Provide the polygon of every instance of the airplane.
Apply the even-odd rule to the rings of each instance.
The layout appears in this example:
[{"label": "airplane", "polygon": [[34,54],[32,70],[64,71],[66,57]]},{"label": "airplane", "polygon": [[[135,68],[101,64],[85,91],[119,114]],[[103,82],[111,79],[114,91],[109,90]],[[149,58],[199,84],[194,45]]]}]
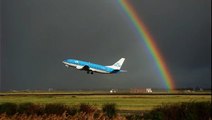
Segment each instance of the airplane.
[{"label": "airplane", "polygon": [[64,63],[66,67],[73,67],[79,70],[83,70],[87,71],[87,74],[93,74],[94,72],[98,73],[107,74],[111,74],[123,72],[128,72],[125,70],[121,70],[121,67],[123,63],[125,60],[125,58],[121,58],[121,59],[112,65],[108,66],[105,66],[98,64],[88,62],[74,59],[67,59],[62,62]]}]

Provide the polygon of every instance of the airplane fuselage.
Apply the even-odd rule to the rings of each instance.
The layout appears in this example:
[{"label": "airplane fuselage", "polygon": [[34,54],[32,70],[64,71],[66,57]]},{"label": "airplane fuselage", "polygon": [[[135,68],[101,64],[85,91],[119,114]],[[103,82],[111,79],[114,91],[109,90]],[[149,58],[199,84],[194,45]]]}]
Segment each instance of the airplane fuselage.
[{"label": "airplane fuselage", "polygon": [[83,70],[87,71],[87,73],[91,72],[92,75],[93,73],[94,72],[107,74],[116,73],[120,71],[118,70],[116,70],[112,68],[98,64],[93,63],[79,60],[73,59],[66,59],[68,60],[64,60],[63,63],[64,63],[66,67],[75,67],[76,69]]}]

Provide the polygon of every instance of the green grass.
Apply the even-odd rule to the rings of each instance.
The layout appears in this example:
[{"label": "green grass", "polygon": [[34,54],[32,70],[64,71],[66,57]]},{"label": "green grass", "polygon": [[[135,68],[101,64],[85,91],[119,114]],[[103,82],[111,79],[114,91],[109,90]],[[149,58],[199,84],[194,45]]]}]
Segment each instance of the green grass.
[{"label": "green grass", "polygon": [[150,110],[159,105],[169,103],[187,102],[192,101],[197,101],[195,102],[202,101],[210,101],[211,103],[211,95],[190,95],[192,96],[186,95],[110,95],[83,95],[85,96],[77,95],[64,95],[60,96],[48,95],[44,96],[34,95],[28,95],[24,96],[0,96],[0,104],[6,102],[17,103],[17,104],[30,102],[36,104],[60,103],[61,103],[72,106],[74,105],[78,105],[82,103],[87,103],[93,105],[98,108],[101,108],[103,104],[109,103],[113,103],[117,104],[117,108],[120,110]]},{"label": "green grass", "polygon": [[104,104],[101,109],[98,110],[95,106],[89,104],[85,104],[83,103],[77,106],[70,106],[59,103],[53,103],[42,105],[41,104],[27,103],[18,104],[14,103],[8,103],[10,102],[0,104],[0,117],[2,120],[5,119],[9,120],[10,119],[18,119],[22,120],[37,119],[55,119],[53,120],[60,119],[103,119],[108,120],[115,119],[124,120],[122,119],[133,120],[170,120],[168,119],[175,120],[211,120],[211,103],[210,101],[200,102],[188,101],[190,102],[181,102],[169,104],[164,104],[160,105],[149,111],[131,112],[129,110],[127,114],[120,114],[116,106],[116,104],[112,103]]}]

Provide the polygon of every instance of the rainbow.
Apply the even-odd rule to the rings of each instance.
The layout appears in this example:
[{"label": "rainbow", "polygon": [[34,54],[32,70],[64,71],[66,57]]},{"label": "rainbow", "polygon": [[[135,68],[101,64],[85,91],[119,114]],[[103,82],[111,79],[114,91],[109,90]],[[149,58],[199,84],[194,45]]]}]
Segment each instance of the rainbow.
[{"label": "rainbow", "polygon": [[128,17],[135,28],[139,35],[140,39],[144,41],[145,45],[152,57],[156,64],[160,74],[167,89],[172,90],[175,88],[174,82],[167,66],[165,63],[165,61],[160,53],[159,49],[157,47],[156,43],[155,43],[153,38],[142,21],[139,17],[135,10],[128,0],[118,0],[118,4],[120,4],[125,13]]}]

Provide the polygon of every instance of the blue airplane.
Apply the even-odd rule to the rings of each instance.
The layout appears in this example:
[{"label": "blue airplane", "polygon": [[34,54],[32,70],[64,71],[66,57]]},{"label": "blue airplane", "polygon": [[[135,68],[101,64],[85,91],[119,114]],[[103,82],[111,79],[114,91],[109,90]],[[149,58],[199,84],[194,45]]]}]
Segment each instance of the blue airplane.
[{"label": "blue airplane", "polygon": [[125,60],[125,58],[122,58],[114,64],[110,66],[105,66],[97,64],[84,61],[73,59],[67,59],[62,62],[64,63],[66,67],[73,67],[79,70],[83,70],[87,71],[87,74],[91,73],[92,75],[95,71],[97,73],[110,74],[124,72],[126,72],[126,70],[121,70],[121,67],[123,63]]}]

